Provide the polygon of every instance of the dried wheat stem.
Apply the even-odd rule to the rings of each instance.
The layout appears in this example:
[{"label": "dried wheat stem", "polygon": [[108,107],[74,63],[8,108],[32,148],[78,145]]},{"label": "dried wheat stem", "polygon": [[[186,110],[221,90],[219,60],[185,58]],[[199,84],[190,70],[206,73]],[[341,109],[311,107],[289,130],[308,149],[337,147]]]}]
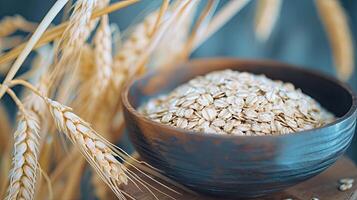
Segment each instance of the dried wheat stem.
[{"label": "dried wheat stem", "polygon": [[348,80],[352,73],[354,68],[354,54],[353,39],[351,31],[348,24],[348,20],[346,15],[339,1],[333,0],[315,0],[319,13],[319,15],[325,27],[332,48],[334,59],[335,66],[337,70],[337,73],[340,79],[344,80]]},{"label": "dried wheat stem", "polygon": [[205,32],[205,34],[198,38],[197,39],[194,43],[192,50],[193,51],[196,49],[206,40],[225,24],[227,22],[248,3],[251,1],[249,0],[232,0],[228,2],[227,2],[225,6],[222,8],[220,10],[213,18],[209,24]]},{"label": "dried wheat stem", "polygon": [[156,31],[159,26],[159,25],[164,14],[168,8],[169,6],[170,0],[163,0],[163,2],[161,6],[158,14],[157,17],[156,21],[151,31],[150,33],[149,31],[149,37],[151,37]]},{"label": "dried wheat stem", "polygon": [[[12,66],[9,72],[6,76],[4,81],[2,82],[4,83],[8,83],[9,81],[13,79],[17,72],[20,68],[24,61],[31,51],[40,38],[41,36],[50,24],[54,18],[59,12],[63,7],[68,0],[58,0],[46,15],[39,25],[34,33],[31,37],[21,53],[17,58],[13,65]],[[6,85],[5,87],[3,83],[2,85],[0,88],[0,100],[6,91]]]},{"label": "dried wheat stem", "polygon": [[[33,93],[28,94],[23,100],[25,109],[30,111],[35,114],[36,117],[38,122],[42,123],[41,124],[46,122],[46,105],[38,95],[32,92]],[[48,91],[47,82],[48,84],[46,77],[42,77],[37,87],[37,90],[43,95],[47,95]]]},{"label": "dried wheat stem", "polygon": [[[191,30],[191,26],[194,20],[192,19],[195,17],[195,13],[199,4],[198,0],[197,3],[191,9],[187,9],[177,21],[174,27],[170,28],[170,29],[165,35],[160,42],[151,56],[150,61],[150,66],[154,68],[161,68],[170,66],[174,66],[174,64],[181,61],[182,53],[186,45]],[[169,10],[175,9],[176,2]]]},{"label": "dried wheat stem", "polygon": [[133,77],[133,76],[138,74],[138,72],[142,72],[144,71],[144,67],[147,62],[149,57],[157,46],[161,40],[164,35],[169,29],[177,19],[179,19],[182,14],[187,13],[184,11],[192,9],[192,7],[198,2],[194,0],[190,0],[192,1],[181,1],[176,9],[172,14],[170,18],[163,22],[157,32],[152,38],[145,52],[140,56],[135,64],[129,71],[129,77]]},{"label": "dried wheat stem", "polygon": [[201,36],[206,29],[209,21],[213,15],[216,9],[219,2],[217,1],[211,0],[210,2],[209,0],[205,8],[202,12],[197,21],[192,31],[191,35],[188,39],[183,51],[182,59],[187,59],[192,50],[193,44],[194,46],[194,41]]},{"label": "dried wheat stem", "polygon": [[16,16],[11,16],[3,18],[0,22],[0,28],[1,26],[0,33],[0,37],[5,37],[13,33],[18,30],[20,30],[28,32],[32,32],[36,28],[36,24],[29,22],[19,15],[14,15]]},{"label": "dried wheat stem", "polygon": [[282,0],[260,0],[258,2],[255,19],[255,34],[258,39],[263,42],[267,40],[271,34],[274,27],[279,17],[280,12],[282,3]]},{"label": "dried wheat stem", "polygon": [[17,199],[33,199],[34,195],[36,179],[38,170],[38,153],[39,127],[35,118],[33,118],[31,112],[21,113],[19,119],[18,126],[14,135],[15,138],[13,159],[12,168],[10,172],[10,182],[8,190],[6,199],[10,200]]},{"label": "dried wheat stem", "polygon": [[[63,23],[57,26],[46,31],[33,48],[37,48],[43,46],[43,45],[48,43],[61,36],[68,25],[68,21]],[[103,15],[113,12],[122,8],[124,8],[138,2],[140,0],[129,0],[125,1],[120,1],[112,4],[107,7],[97,11],[93,13],[91,19],[94,19]],[[19,45],[18,47],[5,54],[1,56],[0,57],[0,64],[6,63],[12,60],[18,56],[23,50],[26,46],[28,42],[27,43]]]},{"label": "dried wheat stem", "polygon": [[36,50],[36,57],[32,60],[30,69],[24,73],[18,76],[17,75],[17,79],[22,79],[29,80],[33,83],[35,83],[39,81],[40,77],[43,77],[45,73],[47,73],[53,62],[53,47],[50,45],[46,45]]}]

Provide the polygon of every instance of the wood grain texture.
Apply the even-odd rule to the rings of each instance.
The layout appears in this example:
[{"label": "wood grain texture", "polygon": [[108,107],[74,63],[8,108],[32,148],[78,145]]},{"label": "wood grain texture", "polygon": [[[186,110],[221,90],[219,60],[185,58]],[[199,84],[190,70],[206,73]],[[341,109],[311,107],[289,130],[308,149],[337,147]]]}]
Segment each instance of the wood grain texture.
[{"label": "wood grain texture", "polygon": [[[253,199],[250,200],[282,200],[286,198],[291,198],[294,200],[309,200],[313,197],[317,197],[321,200],[353,200],[357,199],[357,184],[354,185],[352,189],[342,192],[338,190],[338,180],[345,177],[349,177],[353,178],[357,181],[357,167],[349,158],[343,157],[337,161],[334,165],[321,174],[309,180],[299,184],[284,191],[275,194],[270,196]],[[220,200],[223,198],[217,198],[200,195],[191,194],[189,193],[171,186],[169,186],[183,194],[179,195],[170,194],[178,200]],[[124,188],[124,191],[129,193],[137,199],[142,200],[154,200],[155,198],[146,191],[139,191],[134,185],[130,184]],[[169,200],[170,198],[157,194],[160,200]],[[161,190],[165,191],[166,190],[156,184],[152,184]]]}]

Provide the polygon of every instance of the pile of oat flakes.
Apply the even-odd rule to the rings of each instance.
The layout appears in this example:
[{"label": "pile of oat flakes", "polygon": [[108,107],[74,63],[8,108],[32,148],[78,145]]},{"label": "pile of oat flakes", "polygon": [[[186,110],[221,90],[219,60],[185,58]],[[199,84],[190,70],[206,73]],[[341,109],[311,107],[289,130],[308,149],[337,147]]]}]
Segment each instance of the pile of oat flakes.
[{"label": "pile of oat flakes", "polygon": [[280,81],[275,81],[268,78],[263,75],[255,75],[250,73],[228,70],[212,72],[204,76],[197,77],[178,87],[168,94],[151,100],[146,104],[140,108],[140,112],[156,122],[197,132],[223,134],[246,135],[252,136],[259,135],[271,135],[284,134],[316,128],[321,126],[334,120],[334,116],[323,108],[313,99],[307,95],[302,93],[300,89],[296,89],[291,83],[284,83]]}]

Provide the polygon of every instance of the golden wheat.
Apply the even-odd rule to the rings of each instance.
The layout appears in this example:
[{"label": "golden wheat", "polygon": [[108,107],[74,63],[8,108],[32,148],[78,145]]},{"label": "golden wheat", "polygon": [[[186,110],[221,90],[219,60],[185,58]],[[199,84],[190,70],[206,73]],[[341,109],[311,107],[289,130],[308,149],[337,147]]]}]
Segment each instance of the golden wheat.
[{"label": "golden wheat", "polygon": [[[68,25],[68,21],[63,23],[55,27],[48,30],[40,37],[38,41],[33,47],[35,49],[40,47],[62,36]],[[94,19],[101,16],[121,9],[136,3],[140,0],[127,0],[125,1],[120,1],[112,4],[102,9],[92,13],[91,19]],[[0,64],[6,63],[16,58],[25,48],[28,43],[29,42],[25,42],[7,53],[1,56],[0,57]]]},{"label": "golden wheat", "polygon": [[194,40],[193,48],[190,50],[193,51],[199,47],[200,45],[225,24],[237,13],[248,4],[251,0],[239,0],[234,1],[229,1],[217,12],[208,25],[206,31],[205,29],[205,34],[204,34],[200,37],[196,38],[195,42]]},{"label": "golden wheat", "polygon": [[94,87],[90,93],[91,95],[90,99],[92,102],[101,97],[104,93],[109,83],[112,72],[112,46],[111,48],[112,42],[111,33],[109,25],[108,16],[103,16],[100,23],[99,27],[94,38],[94,42],[95,46],[94,50],[95,72],[91,83],[93,87]]},{"label": "golden wheat", "polygon": [[267,40],[271,34],[277,20],[278,20],[281,8],[282,0],[261,0],[257,2],[257,8],[256,12],[254,28],[255,28],[255,34],[258,39],[263,42]]},{"label": "golden wheat", "polygon": [[76,2],[74,10],[69,20],[69,24],[64,32],[62,36],[62,47],[64,50],[68,48],[72,50],[73,48],[76,49],[80,48],[85,42],[85,41],[89,36],[91,30],[89,29],[90,25],[90,18],[94,7],[96,3],[96,0],[80,0]]},{"label": "golden wheat", "polygon": [[115,154],[111,148],[107,145],[107,141],[105,141],[91,128],[89,124],[85,122],[71,111],[71,109],[55,101],[45,98],[45,100],[48,106],[58,129],[64,133],[73,144],[77,147],[86,159],[96,171],[107,185],[111,188],[118,198],[124,197],[118,187],[122,184],[127,184],[128,178],[125,173],[126,169],[124,167],[119,161],[115,159]]},{"label": "golden wheat", "polygon": [[0,22],[0,28],[1,26],[0,33],[0,37],[4,37],[10,35],[15,32],[15,31],[20,30],[28,32],[32,32],[36,28],[36,24],[29,22],[19,15],[14,15],[16,16],[10,16],[3,18]]},{"label": "golden wheat", "polygon": [[[191,9],[187,9],[177,21],[174,27],[167,32],[162,39],[153,53],[150,60],[150,66],[156,68],[161,68],[169,65],[173,65],[175,63],[179,60],[188,38],[190,33],[190,29],[193,21],[193,17],[195,16],[195,11],[197,10],[198,2]],[[176,8],[176,5],[173,5],[169,12],[172,12],[172,9]]]},{"label": "golden wheat", "polygon": [[37,174],[38,166],[38,153],[39,127],[36,120],[30,112],[25,113],[21,113],[19,119],[18,126],[14,135],[15,139],[12,167],[10,174],[10,181],[9,185],[6,199],[10,200],[19,199],[33,199]]},{"label": "golden wheat", "polygon": [[333,51],[334,61],[338,76],[343,80],[348,80],[352,73],[354,68],[354,52],[352,34],[347,21],[347,17],[342,6],[341,6],[339,1],[333,0],[315,0],[319,13],[319,15],[324,25]]}]

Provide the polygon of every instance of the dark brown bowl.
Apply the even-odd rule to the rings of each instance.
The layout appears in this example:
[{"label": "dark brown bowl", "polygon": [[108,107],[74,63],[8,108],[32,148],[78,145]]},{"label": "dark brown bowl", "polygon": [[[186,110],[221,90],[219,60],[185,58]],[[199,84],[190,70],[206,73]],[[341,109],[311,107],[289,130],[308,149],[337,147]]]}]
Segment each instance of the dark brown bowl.
[{"label": "dark brown bowl", "polygon": [[[356,96],[349,87],[333,78],[325,76],[315,72],[281,63],[269,61],[255,61],[221,58],[213,59],[197,60],[182,64],[171,70],[160,72],[154,72],[130,83],[122,94],[126,124],[131,140],[141,157],[157,168],[164,171],[167,176],[197,191],[214,195],[242,197],[257,197],[281,190],[317,175],[336,161],[347,149],[353,137],[355,130],[357,111]],[[257,74],[264,74],[270,78],[292,83],[319,102],[338,117],[336,121],[323,127],[298,133],[278,136],[240,136],[205,134],[197,134],[181,129],[171,127],[154,122],[140,114],[136,109],[150,98],[170,91],[177,86],[195,77],[209,72],[228,68],[234,70],[245,71]]]}]

